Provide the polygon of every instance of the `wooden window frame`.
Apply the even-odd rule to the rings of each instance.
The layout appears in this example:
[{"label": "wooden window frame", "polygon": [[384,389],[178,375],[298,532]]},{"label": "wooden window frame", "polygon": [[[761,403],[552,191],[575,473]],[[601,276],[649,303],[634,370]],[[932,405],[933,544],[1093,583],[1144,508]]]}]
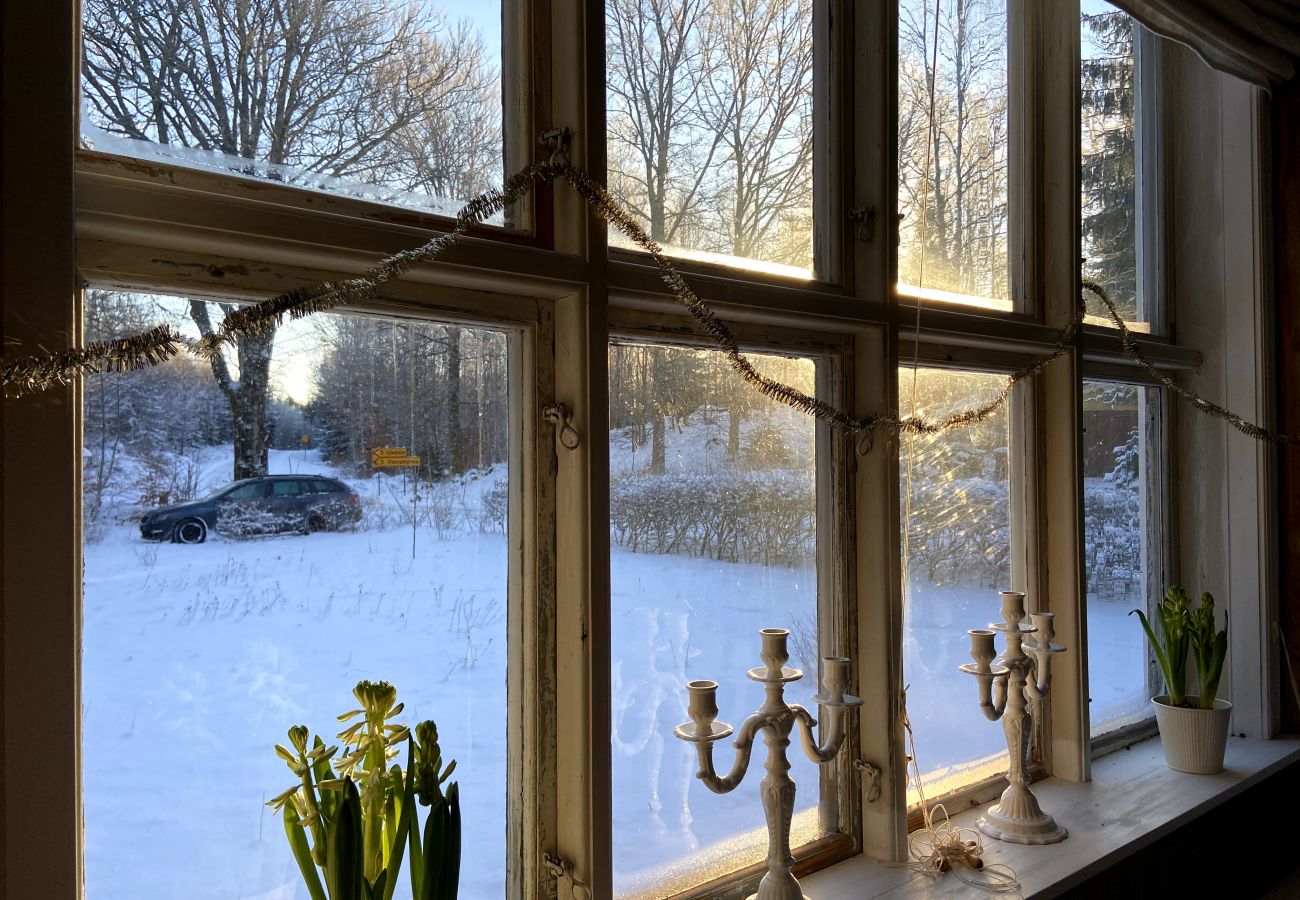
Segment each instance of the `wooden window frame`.
[{"label": "wooden window frame", "polygon": [[[525,523],[520,595],[538,615],[517,637],[524,673],[547,692],[519,726],[527,741],[511,751],[531,768],[512,853],[520,853],[511,896],[544,898],[555,888],[540,853],[557,855],[600,897],[610,889],[608,645],[608,454],[589,436],[605,429],[608,336],[630,309],[674,309],[645,259],[609,252],[604,230],[562,184],[533,193],[533,237],[478,230],[442,260],[391,286],[375,307],[535,328],[517,349],[529,382],[518,412],[524,489],[512,496]],[[80,283],[257,299],[318,278],[348,273],[436,234],[444,223],[341,198],[77,151],[77,0],[4,8],[3,101],[5,117],[25,127],[4,129],[3,327],[7,354],[57,349],[80,340]],[[893,5],[830,0],[837,27],[825,39],[838,56],[824,100],[840,132],[824,163],[827,196],[878,209],[875,240],[859,241],[829,200],[817,207],[835,279],[807,284],[684,265],[697,289],[732,323],[833,333],[852,345],[834,378],[845,403],[858,413],[897,409],[897,364],[913,338],[942,360],[969,353],[992,364],[1042,352],[1072,315],[1078,288],[1078,3],[1008,0],[1018,35],[1016,140],[1023,146],[1014,283],[1026,311],[1007,315],[927,305],[918,313],[895,295],[895,22]],[[6,892],[71,900],[81,894],[79,385],[71,384],[3,404],[3,473],[4,856]],[[1166,103],[1162,222],[1170,232],[1163,260],[1170,335],[1139,338],[1148,357],[1244,414],[1267,421],[1270,409],[1270,258],[1265,202],[1267,100],[1262,92],[1206,70],[1179,47],[1164,53],[1163,72],[1204,105]],[[1222,423],[1170,405],[1172,573],[1220,572],[1233,615],[1229,677],[1236,731],[1261,739],[1276,733],[1279,673],[1271,626],[1277,601],[1271,449],[1231,433]],[[1089,779],[1079,428],[1081,378],[1092,373],[1134,372],[1113,333],[1090,328],[1016,402],[1026,466],[1022,566],[1027,589],[1056,611],[1059,641],[1080,651],[1062,657],[1041,742],[1044,772],[1070,780]],[[839,591],[866,705],[859,716],[858,754],[883,769],[879,799],[867,801],[867,779],[860,779],[860,849],[874,858],[900,860],[907,851],[900,713],[901,629],[897,444],[878,435],[873,452],[857,457],[846,440],[831,440],[826,465],[845,469],[846,556]],[[567,124],[575,131],[569,158],[598,174],[604,167],[603,0],[517,0],[524,11],[505,35],[527,60],[528,88],[506,98],[522,122],[521,160],[538,127]],[[582,442],[575,452],[558,451],[535,405],[554,398],[571,406]],[[1195,216],[1208,172],[1225,203],[1220,216]],[[1206,477],[1231,472],[1231,490],[1206,487]],[[1206,256],[1218,263],[1214,280],[1195,278]],[[1197,524],[1218,518],[1223,533],[1207,534]]]}]

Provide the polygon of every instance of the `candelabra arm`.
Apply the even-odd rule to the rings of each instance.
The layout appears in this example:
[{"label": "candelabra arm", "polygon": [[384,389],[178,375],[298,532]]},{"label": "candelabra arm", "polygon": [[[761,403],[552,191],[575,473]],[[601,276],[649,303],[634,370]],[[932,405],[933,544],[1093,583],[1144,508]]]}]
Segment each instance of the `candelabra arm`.
[{"label": "candelabra arm", "polygon": [[980,699],[980,709],[988,720],[995,721],[1001,718],[1005,710],[1007,701],[1007,685],[1008,677],[1007,673],[996,675],[979,675]]},{"label": "candelabra arm", "polygon": [[844,739],[844,723],[846,716],[843,708],[830,708],[828,712],[829,716],[829,728],[825,743],[821,747],[817,745],[814,730],[818,722],[807,709],[800,705],[792,705],[791,710],[800,728],[801,741],[806,754],[814,763],[823,764],[831,761],[836,757]]},{"label": "candelabra arm", "polygon": [[1048,694],[1050,687],[1050,656],[1045,654],[1041,655],[1030,647],[1030,654],[1026,674],[1025,690],[1027,697],[1035,701],[1042,701]]},{"label": "candelabra arm", "polygon": [[749,716],[742,725],[733,744],[736,752],[731,771],[724,777],[719,777],[714,767],[712,756],[712,743],[697,743],[697,752],[699,763],[698,777],[710,791],[719,794],[729,793],[739,785],[747,772],[755,736],[766,720],[765,716],[756,713]]}]

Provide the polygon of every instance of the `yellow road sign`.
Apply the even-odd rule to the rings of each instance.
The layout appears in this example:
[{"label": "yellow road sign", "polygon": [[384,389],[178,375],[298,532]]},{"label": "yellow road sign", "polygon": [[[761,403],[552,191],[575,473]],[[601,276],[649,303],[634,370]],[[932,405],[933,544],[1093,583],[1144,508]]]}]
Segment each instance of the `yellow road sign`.
[{"label": "yellow road sign", "polygon": [[410,456],[398,457],[395,456],[391,457],[380,457],[372,459],[372,466],[377,468],[384,467],[418,467],[421,463],[421,457],[415,456]]},{"label": "yellow road sign", "polygon": [[409,455],[407,448],[401,447],[377,447],[372,449],[372,459],[377,459],[387,457],[399,457],[404,458]]}]

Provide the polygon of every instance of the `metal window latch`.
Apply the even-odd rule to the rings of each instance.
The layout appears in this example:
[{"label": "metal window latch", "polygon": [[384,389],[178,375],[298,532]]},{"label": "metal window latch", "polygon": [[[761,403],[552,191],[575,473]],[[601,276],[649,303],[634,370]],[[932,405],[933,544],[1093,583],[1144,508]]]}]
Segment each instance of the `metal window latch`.
[{"label": "metal window latch", "polygon": [[542,857],[545,868],[556,878],[558,892],[558,881],[562,879],[567,880],[570,885],[570,894],[574,900],[591,900],[592,893],[589,887],[575,875],[573,863],[548,852],[544,852]]},{"label": "metal window latch", "polygon": [[853,761],[853,765],[856,770],[870,777],[871,781],[868,791],[867,798],[868,803],[876,802],[881,794],[881,785],[882,769],[877,765],[859,758]]},{"label": "metal window latch", "polygon": [[543,418],[557,427],[557,439],[562,446],[570,451],[576,449],[580,443],[580,436],[572,424],[573,412],[564,402],[557,402],[546,406],[542,410]]},{"label": "metal window latch", "polygon": [[549,155],[548,164],[561,167],[569,165],[569,156],[570,142],[572,133],[566,125],[561,127],[544,130],[539,134],[539,143]]},{"label": "metal window latch", "polygon": [[858,226],[857,236],[860,241],[867,243],[873,241],[876,215],[876,210],[874,206],[868,205],[849,210],[847,215],[850,221]]}]

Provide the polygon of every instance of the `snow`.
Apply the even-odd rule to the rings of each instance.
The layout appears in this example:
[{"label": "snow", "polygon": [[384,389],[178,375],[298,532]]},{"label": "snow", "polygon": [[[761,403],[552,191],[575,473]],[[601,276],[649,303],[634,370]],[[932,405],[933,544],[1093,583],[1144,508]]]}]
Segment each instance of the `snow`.
[{"label": "snow", "polygon": [[[457,759],[465,826],[462,897],[499,899],[505,890],[506,537],[474,528],[476,505],[504,473],[500,469],[453,486],[448,496],[459,516],[454,527],[420,526],[412,536],[400,474],[350,481],[368,503],[368,517],[356,531],[236,540],[217,535],[199,546],[143,543],[133,521],[111,520],[85,549],[84,750],[87,898],[290,900],[305,897],[277,815],[262,804],[293,782],[272,748],[298,722],[327,737],[339,730],[335,716],[352,706],[350,688],[360,678],[390,680],[406,705],[405,721],[437,720],[445,755]],[[617,547],[612,552],[612,704],[613,838],[616,892],[635,897],[670,875],[697,882],[708,867],[760,859],[765,851],[758,791],[765,751],[757,747],[743,786],[727,796],[712,795],[695,777],[695,750],[672,736],[672,727],[687,720],[685,680],[717,679],[720,719],[737,726],[762,700],[761,687],[743,676],[758,660],[758,628],[791,626],[794,657],[811,655],[799,639],[815,619],[816,573],[811,566],[787,567],[631,552]],[[979,714],[974,681],[955,671],[969,657],[966,630],[996,618],[999,597],[987,586],[914,584],[905,632],[909,706],[922,765],[933,777],[1004,750],[1002,727]],[[1095,706],[1132,703],[1132,673],[1146,665],[1139,629],[1126,615],[1128,603],[1090,603],[1090,655]],[[690,474],[689,460],[721,460],[713,441],[726,430],[725,416],[683,430],[669,450],[669,470]],[[273,451],[270,471],[339,475],[313,451]],[[229,447],[196,453],[200,495],[228,481]],[[815,806],[817,774],[794,744],[791,755],[801,811]],[[628,474],[649,458],[618,433],[613,435],[612,471]],[[812,673],[787,688],[787,700],[809,704],[816,687]],[[715,765],[725,774],[732,762],[731,741],[716,746]],[[792,438],[796,471],[811,460],[811,448]],[[805,838],[817,833],[816,816],[797,822]],[[126,494],[111,501],[124,513]]]},{"label": "snow", "polygon": [[[219,151],[198,149],[131,138],[111,133],[96,125],[92,114],[87,108],[80,119],[85,148],[120,156],[247,178],[251,177],[338,196],[404,208],[441,217],[455,218],[467,199],[448,199],[388,186],[328,175],[299,168],[229,155]],[[505,225],[503,215],[497,212],[485,220],[485,224],[500,226]]]}]

